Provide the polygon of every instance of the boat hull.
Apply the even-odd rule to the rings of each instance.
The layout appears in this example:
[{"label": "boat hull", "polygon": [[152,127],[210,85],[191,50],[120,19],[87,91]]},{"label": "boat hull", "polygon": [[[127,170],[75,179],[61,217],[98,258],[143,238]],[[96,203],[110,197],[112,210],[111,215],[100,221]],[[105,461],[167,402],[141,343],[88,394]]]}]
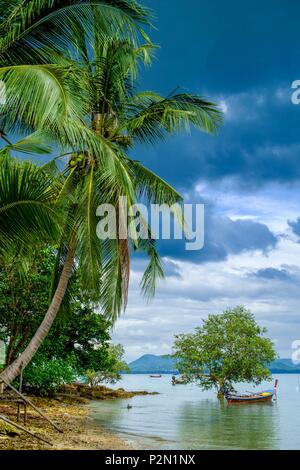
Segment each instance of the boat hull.
[{"label": "boat hull", "polygon": [[230,393],[226,395],[226,399],[229,404],[247,403],[268,402],[272,402],[273,398],[273,396],[276,400],[277,387],[278,383],[278,379],[275,380],[274,388],[262,391],[259,393],[254,393],[252,394],[250,393],[246,395],[239,395],[235,393]]},{"label": "boat hull", "polygon": [[230,396],[226,397],[228,403],[232,404],[233,403],[244,403],[271,402],[273,398],[274,394],[273,393],[271,394],[266,396],[262,395],[244,396]]}]

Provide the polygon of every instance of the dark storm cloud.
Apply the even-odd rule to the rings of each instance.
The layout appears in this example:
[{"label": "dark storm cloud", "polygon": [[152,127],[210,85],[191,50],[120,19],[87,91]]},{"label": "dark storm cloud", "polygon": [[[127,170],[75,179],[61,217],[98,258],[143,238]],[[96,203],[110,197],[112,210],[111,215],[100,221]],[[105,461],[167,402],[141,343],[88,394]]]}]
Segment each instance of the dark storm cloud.
[{"label": "dark storm cloud", "polygon": [[153,32],[153,39],[161,45],[154,66],[146,72],[141,85],[147,89],[152,88],[166,94],[179,85],[185,90],[203,94],[216,101],[224,100],[229,107],[224,126],[217,137],[208,136],[195,131],[189,136],[174,138],[149,150],[137,149],[134,157],[142,160],[178,189],[186,189],[200,179],[214,182],[227,177],[233,177],[236,184],[254,187],[271,181],[286,182],[300,180],[300,140],[299,136],[300,120],[300,107],[291,103],[291,83],[300,77],[298,59],[298,20],[300,13],[300,1],[292,0],[288,3],[278,0],[254,0],[236,1],[212,0],[208,2],[173,0],[171,9],[169,1],[147,0],[146,2],[157,14],[158,30]]},{"label": "dark storm cloud", "polygon": [[275,247],[277,242],[277,238],[269,229],[265,224],[248,220],[232,220],[228,217],[216,215],[208,212],[205,218],[205,240],[204,249],[197,251],[187,251],[185,248],[185,242],[180,240],[171,240],[159,241],[158,245],[161,256],[169,256],[176,259],[184,260],[195,263],[203,263],[213,261],[223,261],[231,254],[236,254],[250,251],[259,250],[265,252]]},{"label": "dark storm cloud", "polygon": [[151,37],[162,46],[157,52],[157,60],[154,67],[147,76],[146,83],[166,92],[179,85],[202,91],[209,88],[214,92],[235,92],[263,85],[271,86],[276,81],[292,80],[290,76],[297,76],[299,69],[297,58],[297,47],[299,39],[299,19],[300,5],[298,0],[290,0],[286,2],[279,0],[221,0],[213,0],[207,1],[191,0],[187,2],[183,0],[145,0],[144,3],[154,10],[157,17],[155,24],[158,30],[151,33]]},{"label": "dark storm cloud", "polygon": [[299,136],[300,122],[300,106],[293,105],[290,100],[289,83],[283,88],[262,89],[224,97],[224,102],[228,108],[226,113],[224,126],[220,130],[219,135],[214,137],[193,130],[191,135],[176,137],[152,148],[144,149],[137,149],[136,156],[141,159],[156,172],[179,190],[187,190],[199,180],[210,181],[212,185],[225,178],[231,178],[237,186],[255,188],[270,182],[286,183],[300,181],[300,140]]},{"label": "dark storm cloud", "polygon": [[[286,231],[286,218],[291,219],[289,225],[300,241],[300,219],[297,212],[298,190],[300,179],[300,107],[291,103],[291,83],[300,78],[299,55],[299,32],[300,0],[288,0],[143,0],[157,15],[157,28],[150,36],[162,47],[157,50],[153,67],[144,74],[141,83],[141,89],[152,89],[167,95],[179,85],[183,90],[201,94],[222,105],[225,115],[225,123],[218,136],[214,137],[193,130],[191,135],[173,137],[153,147],[136,149],[134,155],[180,191],[187,194],[187,202],[201,202],[198,194],[193,193],[196,183],[215,199],[213,208],[206,202],[205,245],[202,251],[185,251],[184,241],[166,241],[160,244],[161,254],[167,256],[180,266],[181,280],[176,276],[177,268],[172,264],[166,264],[170,279],[158,289],[154,306],[141,307],[139,294],[135,292],[136,300],[132,312],[118,323],[120,334],[115,341],[127,344],[132,359],[146,352],[163,354],[171,352],[174,333],[192,331],[208,313],[218,313],[231,306],[243,304],[251,309],[262,326],[266,326],[282,357],[290,356],[292,339],[296,339],[299,328],[299,286],[300,272],[298,267],[281,263],[296,263],[299,258],[299,244],[293,242],[288,234],[277,244],[277,237],[263,221],[282,233]],[[241,254],[248,251],[249,255],[223,263],[231,254]],[[271,256],[266,257],[250,255],[254,249]],[[289,186],[289,196],[281,189]],[[236,214],[233,221],[227,214]],[[181,261],[197,263],[191,266]],[[226,200],[219,203],[223,193]],[[136,335],[140,328],[140,342]],[[132,340],[128,333],[133,330]],[[267,197],[262,196],[267,189]]]}]

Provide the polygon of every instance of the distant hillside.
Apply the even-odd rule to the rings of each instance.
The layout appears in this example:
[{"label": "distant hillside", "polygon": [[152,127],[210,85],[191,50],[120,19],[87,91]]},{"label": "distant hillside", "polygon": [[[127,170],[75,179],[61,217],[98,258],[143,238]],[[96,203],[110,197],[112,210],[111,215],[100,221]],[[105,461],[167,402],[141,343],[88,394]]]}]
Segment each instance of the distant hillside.
[{"label": "distant hillside", "polygon": [[130,363],[129,364],[130,372],[133,373],[177,373],[175,362],[176,362],[172,357],[167,355],[165,356],[159,356],[148,354],[142,356],[138,359]]},{"label": "distant hillside", "polygon": [[[148,354],[142,356],[129,364],[130,373],[138,374],[139,373],[166,373],[175,374],[179,372],[176,369],[176,361],[170,355],[160,356]],[[277,359],[270,364],[270,369],[272,373],[300,373],[300,365],[294,365],[290,359]]]},{"label": "distant hillside", "polygon": [[272,373],[300,373],[300,364],[296,365],[289,359],[283,359],[285,358],[281,359],[278,359],[274,361],[270,364],[270,369]]}]

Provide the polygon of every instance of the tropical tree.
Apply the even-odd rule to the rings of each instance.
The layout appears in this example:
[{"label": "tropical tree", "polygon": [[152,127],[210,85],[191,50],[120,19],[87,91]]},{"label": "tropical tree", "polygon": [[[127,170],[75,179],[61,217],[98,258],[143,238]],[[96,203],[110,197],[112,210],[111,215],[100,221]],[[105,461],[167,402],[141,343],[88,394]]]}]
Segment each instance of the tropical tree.
[{"label": "tropical tree", "polygon": [[209,315],[201,327],[196,328],[195,333],[176,335],[174,347],[175,356],[178,360],[177,367],[187,383],[195,382],[204,390],[216,388],[219,395],[223,395],[227,392],[234,390],[234,383],[243,382],[253,382],[257,384],[270,379],[271,375],[267,365],[277,357],[272,341],[265,337],[266,329],[260,327],[256,322],[252,313],[244,307],[238,307],[224,311],[221,315]]},{"label": "tropical tree", "polygon": [[123,358],[124,354],[124,349],[122,345],[118,344],[110,344],[106,352],[105,361],[100,361],[95,365],[93,369],[87,369],[86,374],[89,385],[92,387],[105,383],[109,383],[113,384],[120,380],[122,371],[126,371],[130,370]]},{"label": "tropical tree", "polygon": [[[65,220],[57,261],[52,301],[44,319],[25,351],[0,375],[7,381],[14,379],[22,368],[28,364],[46,337],[57,314],[67,289],[75,258],[82,277],[82,284],[89,299],[99,304],[101,311],[113,321],[126,306],[130,267],[130,248],[128,239],[121,239],[118,233],[116,238],[99,241],[96,230],[97,223],[96,210],[101,203],[110,203],[116,207],[124,225],[128,227],[128,219],[118,204],[121,197],[125,198],[129,206],[137,202],[141,197],[149,202],[173,204],[182,202],[180,195],[164,181],[128,155],[128,151],[138,142],[154,142],[168,134],[186,130],[193,125],[207,132],[215,132],[221,121],[221,114],[215,105],[198,96],[180,93],[173,93],[165,99],[153,92],[134,92],[139,64],[149,64],[153,47],[147,38],[143,46],[118,36],[102,41],[101,27],[94,21],[93,41],[88,41],[82,24],[78,21],[72,31],[72,46],[63,58],[56,56],[56,77],[70,105],[66,115],[56,111],[42,122],[34,123],[45,130],[51,138],[56,135],[64,149],[64,154],[69,153],[70,157],[61,174],[55,164],[59,158],[43,169],[63,180],[62,189],[57,200],[59,207],[64,206]],[[146,295],[153,295],[156,280],[163,275],[162,266],[153,240],[138,240],[133,247],[146,252],[151,258],[142,281],[142,287]],[[8,80],[8,88],[13,89],[15,83]],[[62,104],[57,98],[58,108]]]},{"label": "tropical tree", "polygon": [[[66,69],[61,69],[56,63],[57,54],[63,54],[69,48],[73,48],[72,41],[78,27],[85,31],[85,39],[88,43],[95,34],[95,24],[97,24],[97,37],[102,40],[118,32],[119,37],[129,37],[135,42],[138,35],[144,35],[142,27],[149,24],[150,11],[133,0],[10,0],[0,0],[0,139],[5,142],[6,148],[1,151],[0,158],[14,151],[29,154],[46,154],[50,152],[48,142],[79,144],[87,138],[86,130],[82,128],[80,118],[85,113],[81,106],[82,99],[76,93],[72,94],[65,80]],[[50,211],[47,205],[47,221],[45,220],[46,200],[44,194],[41,202],[30,197],[39,197],[37,189],[37,172],[40,180],[44,177],[44,189],[51,186],[51,180],[29,165],[22,169],[22,177],[27,183],[27,194],[21,195],[16,187],[8,191],[9,201],[4,191],[0,204],[2,245],[3,249],[7,241],[13,242],[11,233],[24,239],[35,228],[39,231],[49,229]],[[19,167],[15,164],[2,169],[7,175],[7,181],[1,180],[2,187],[17,183],[21,176],[16,175]],[[48,224],[42,226],[42,222],[35,219],[36,225],[31,225],[30,209],[34,205],[35,211],[44,209],[42,220]],[[24,134],[25,138],[16,143],[9,142],[8,134]],[[93,150],[101,151],[90,135],[88,140]],[[22,215],[19,219],[13,216],[12,209]],[[9,171],[14,172],[14,178],[9,178]],[[23,196],[27,198],[22,201]]]},{"label": "tropical tree", "polygon": [[0,257],[0,296],[1,300],[0,311],[0,339],[5,345],[5,367],[11,364],[23,350],[42,320],[49,303],[49,288],[56,259],[55,250],[49,247],[44,247],[39,250],[35,250],[31,257],[26,253],[15,250],[10,250]]},{"label": "tropical tree", "polygon": [[[126,370],[127,366],[122,359],[125,350],[119,345],[112,345],[110,335],[111,323],[83,301],[81,285],[77,280],[76,269],[72,277],[72,298],[59,313],[48,335],[31,363],[25,369],[23,375],[23,387],[33,393],[46,395],[54,393],[61,384],[75,380],[78,376],[89,375],[91,370],[96,371],[97,380],[113,382],[119,379],[121,370]],[[49,289],[56,260],[55,248],[49,246],[45,246],[34,250],[34,256],[28,257],[25,253],[11,252],[0,258],[0,340],[5,346],[5,367],[11,364],[25,348],[41,322],[47,309],[49,301]]]},{"label": "tropical tree", "polygon": [[[81,119],[84,113],[76,92],[72,94],[66,80],[66,70],[54,65],[53,54],[62,54],[68,47],[72,47],[71,37],[78,26],[84,30],[86,40],[93,36],[97,23],[97,37],[103,39],[118,31],[119,37],[130,37],[136,41],[136,34],[144,34],[140,25],[148,23],[149,12],[133,0],[67,1],[46,1],[16,0],[11,3],[0,1],[0,78],[4,81],[1,85],[0,136],[8,145],[1,154],[7,154],[12,150],[29,152],[30,146],[35,154],[37,148],[43,152],[48,138],[64,146],[70,144],[84,147],[104,158],[105,149],[100,141],[95,141],[82,123]],[[4,194],[1,216],[9,220],[9,226],[3,225],[3,230],[7,232],[5,239],[9,240],[12,232],[20,238],[28,235],[28,227],[41,231],[46,226],[36,220],[36,225],[32,224],[30,208],[48,211],[49,227],[49,208],[44,201],[31,201],[29,192],[25,201],[20,200],[18,192],[11,191],[8,207]],[[74,248],[70,252],[56,292],[58,296],[50,309],[57,311],[65,292],[73,262]],[[16,146],[9,141],[7,135],[14,132],[26,134],[26,142]],[[20,220],[13,218],[12,209],[16,206],[22,216]],[[50,323],[41,325],[40,331],[48,332]],[[34,187],[37,171],[32,178]],[[35,191],[33,197],[41,197]],[[20,368],[15,368],[15,376]],[[3,186],[8,184],[3,179]],[[38,172],[41,179],[43,173]],[[30,135],[36,129],[40,130]],[[18,224],[17,230],[13,224]]]}]

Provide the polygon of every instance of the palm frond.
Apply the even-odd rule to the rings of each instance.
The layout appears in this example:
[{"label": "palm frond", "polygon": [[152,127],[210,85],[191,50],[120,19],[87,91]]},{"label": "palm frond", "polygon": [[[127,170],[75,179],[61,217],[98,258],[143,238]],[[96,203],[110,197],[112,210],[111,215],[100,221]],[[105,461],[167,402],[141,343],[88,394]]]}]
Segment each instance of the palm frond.
[{"label": "palm frond", "polygon": [[206,132],[214,134],[222,122],[222,114],[216,105],[196,95],[186,94],[178,94],[165,98],[160,97],[152,93],[144,93],[136,96],[128,102],[128,109],[131,114],[124,126],[128,132],[130,136],[142,142],[148,142],[153,143],[158,139],[163,139],[166,134],[185,132],[190,130],[191,125]]},{"label": "palm frond", "polygon": [[97,205],[98,205],[94,174],[95,170],[94,165],[92,165],[81,189],[81,193],[78,200],[78,241],[77,254],[80,267],[80,275],[85,289],[89,294],[90,300],[99,301],[100,279],[102,269],[102,249],[101,242],[97,236],[97,226],[98,220],[96,216]]},{"label": "palm frond", "polygon": [[121,268],[119,252],[117,240],[105,240],[102,247],[103,256],[103,260],[101,278],[100,294],[101,304],[100,302],[101,311],[106,318],[114,323],[116,321],[122,310],[123,305],[122,280],[122,270]]},{"label": "palm frond", "polygon": [[10,0],[10,2],[8,2],[5,0],[0,0],[0,17],[1,21],[3,21],[7,19],[19,4],[21,0]]},{"label": "palm frond", "polygon": [[154,297],[156,289],[157,283],[161,280],[165,278],[162,261],[156,249],[155,241],[150,239],[144,240],[139,244],[140,249],[146,252],[150,260],[148,265],[143,275],[141,283],[141,289],[143,294],[147,301],[149,301]]},{"label": "palm frond", "polygon": [[35,239],[50,241],[55,240],[59,233],[59,214],[55,207],[56,198],[58,189],[55,181],[43,173],[39,168],[28,162],[22,163],[15,161],[9,158],[0,161],[0,227],[1,249],[5,249],[5,246],[10,246],[17,241],[24,243],[31,243]]},{"label": "palm frond", "polygon": [[57,65],[19,65],[0,68],[0,78],[5,83],[6,89],[6,102],[2,105],[0,118],[1,128],[7,132],[21,132],[27,126],[34,130],[38,129],[46,132],[49,127],[56,128],[60,127],[60,122],[69,119],[77,120],[87,112],[83,105],[84,101],[84,91],[80,89],[80,83],[71,81],[69,71],[65,67],[61,67]]},{"label": "palm frond", "polygon": [[[92,63],[92,69],[88,67],[87,74],[91,100],[91,110],[95,113],[100,115],[101,121],[101,128],[106,130],[110,127],[110,135],[117,120],[120,119],[120,113],[122,110],[122,102],[132,94],[134,83],[136,81],[140,64],[150,64],[154,46],[151,44],[142,44],[136,47],[129,40],[122,41],[114,39],[107,41],[102,45],[98,43],[94,45],[94,60]],[[86,52],[83,52],[84,57]]]},{"label": "palm frond", "polygon": [[135,188],[136,196],[138,200],[142,200],[148,204],[155,204],[159,206],[167,206],[168,208],[175,218],[183,232],[186,232],[186,224],[184,219],[183,204],[183,197],[171,186],[165,181],[157,175],[137,161],[128,159],[127,161],[134,176]]},{"label": "palm frond", "polygon": [[51,153],[52,147],[48,144],[46,136],[39,132],[35,132],[22,139],[18,140],[18,141],[7,146],[10,150],[24,154],[28,154],[30,155],[34,154],[41,155],[46,155]]},{"label": "palm frond", "polygon": [[133,0],[24,0],[16,3],[10,13],[5,15],[0,27],[0,59],[2,63],[19,63],[30,62],[32,55],[38,56],[42,59],[49,59],[49,52],[51,55],[51,49],[63,52],[70,46],[73,34],[73,26],[76,22],[80,22],[89,34],[93,34],[95,11],[97,12],[97,20],[101,25],[102,37],[108,37],[117,32],[121,36],[136,35],[136,24],[148,24],[149,11]]},{"label": "palm frond", "polygon": [[170,206],[174,204],[183,204],[183,198],[176,190],[160,177],[136,160],[128,160],[128,164],[134,174],[135,180],[135,188],[138,198],[146,198],[148,202],[155,204],[166,204]]}]

